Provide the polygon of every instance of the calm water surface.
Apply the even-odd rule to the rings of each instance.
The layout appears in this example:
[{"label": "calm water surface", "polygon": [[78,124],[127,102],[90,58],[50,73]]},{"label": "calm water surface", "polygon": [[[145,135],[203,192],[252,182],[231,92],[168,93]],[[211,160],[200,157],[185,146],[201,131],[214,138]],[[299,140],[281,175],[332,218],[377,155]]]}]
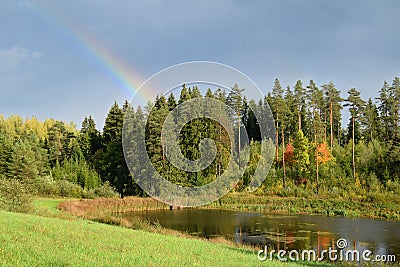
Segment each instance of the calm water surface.
[{"label": "calm water surface", "polygon": [[369,249],[376,255],[395,254],[400,260],[400,222],[374,219],[358,218],[329,217],[317,215],[295,215],[287,216],[262,213],[256,213],[216,210],[182,209],[184,210],[165,210],[128,213],[124,215],[127,219],[138,216],[153,223],[157,222],[164,227],[203,237],[210,238],[223,236],[236,242],[244,243],[262,247],[267,245],[276,249],[323,249],[332,246],[332,242],[340,238],[345,238],[352,249],[355,245],[358,250]]}]

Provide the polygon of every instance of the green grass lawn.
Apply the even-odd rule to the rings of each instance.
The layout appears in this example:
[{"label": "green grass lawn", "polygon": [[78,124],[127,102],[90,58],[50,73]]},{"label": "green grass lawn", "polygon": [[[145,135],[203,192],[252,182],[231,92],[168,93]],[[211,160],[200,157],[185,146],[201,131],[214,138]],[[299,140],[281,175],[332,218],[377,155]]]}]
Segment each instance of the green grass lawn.
[{"label": "green grass lawn", "polygon": [[22,214],[0,211],[0,265],[5,266],[281,266],[294,266],[294,263],[288,265],[276,261],[272,262],[260,262],[253,251],[187,238],[168,236],[82,220],[71,221],[55,218],[50,218],[33,215]]}]

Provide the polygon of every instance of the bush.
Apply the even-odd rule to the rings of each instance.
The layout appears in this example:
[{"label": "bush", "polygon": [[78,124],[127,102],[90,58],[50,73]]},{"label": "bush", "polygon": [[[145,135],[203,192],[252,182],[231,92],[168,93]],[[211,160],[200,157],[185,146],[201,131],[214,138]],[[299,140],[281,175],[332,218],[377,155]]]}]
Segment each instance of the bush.
[{"label": "bush", "polygon": [[399,194],[400,192],[400,182],[397,180],[388,180],[385,185],[387,191],[388,191],[395,194]]},{"label": "bush", "polygon": [[97,188],[93,189],[84,189],[80,186],[69,181],[65,180],[55,180],[50,176],[36,178],[34,182],[34,188],[30,191],[35,193],[35,194],[52,196],[56,196],[76,198],[87,198],[92,199],[96,197],[108,197],[112,198],[117,196],[115,189],[107,182]]},{"label": "bush", "polygon": [[50,176],[45,176],[47,177],[42,177],[35,179],[34,184],[35,184],[36,192],[40,195],[47,195],[54,196],[59,195],[59,189],[56,183]]},{"label": "bush", "polygon": [[31,198],[28,193],[27,187],[18,180],[14,179],[8,179],[0,178],[0,208],[7,211],[18,212],[28,212],[32,210]]},{"label": "bush", "polygon": [[386,198],[385,194],[378,192],[369,192],[366,196],[366,201],[372,203],[386,203]]},{"label": "bush", "polygon": [[59,194],[59,196],[65,197],[80,198],[84,196],[84,191],[81,186],[77,185],[65,180],[59,180],[55,182],[57,186]]},{"label": "bush", "polygon": [[114,187],[111,186],[109,182],[105,182],[104,184],[99,187],[95,189],[94,188],[94,192],[95,196],[100,197],[105,197],[112,198],[117,196],[117,194]]},{"label": "bush", "polygon": [[85,196],[85,192],[82,187],[76,184],[70,182],[66,180],[54,180],[49,176],[37,178],[34,184],[35,188],[35,192],[41,195],[58,196],[65,197],[80,198]]}]

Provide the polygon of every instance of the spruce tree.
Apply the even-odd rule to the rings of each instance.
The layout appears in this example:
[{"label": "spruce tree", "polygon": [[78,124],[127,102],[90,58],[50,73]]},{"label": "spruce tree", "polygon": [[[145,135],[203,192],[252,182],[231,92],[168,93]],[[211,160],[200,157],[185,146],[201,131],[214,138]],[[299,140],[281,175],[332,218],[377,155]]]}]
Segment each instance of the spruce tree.
[{"label": "spruce tree", "polygon": [[114,102],[107,115],[103,129],[102,136],[102,142],[104,146],[107,146],[110,142],[121,139],[123,120],[124,114],[123,116],[123,111],[116,102]]},{"label": "spruce tree", "polygon": [[103,181],[109,181],[111,185],[115,187],[122,198],[123,197],[129,194],[132,186],[132,177],[126,164],[123,152],[122,143],[122,129],[124,117],[124,111],[130,106],[126,102],[122,110],[116,102],[115,102],[111,108],[107,116],[103,130],[102,141],[103,145],[105,148],[102,159],[102,163],[101,176]]},{"label": "spruce tree", "polygon": [[84,118],[79,136],[78,135],[78,140],[80,147],[81,150],[84,156],[87,161],[93,163],[95,154],[101,147],[101,141],[100,134],[96,128],[96,125],[92,117],[93,116],[89,116]]},{"label": "spruce tree", "polygon": [[22,182],[26,183],[30,183],[39,175],[38,165],[41,162],[38,162],[35,156],[35,152],[33,151],[31,146],[26,142],[21,140],[17,140],[14,144],[12,148],[12,152],[10,160],[8,165],[8,169],[7,173],[9,177],[14,179],[18,179]]},{"label": "spruce tree", "polygon": [[169,110],[170,111],[172,111],[177,105],[175,98],[173,94],[174,93],[171,93],[168,98],[167,103]]}]

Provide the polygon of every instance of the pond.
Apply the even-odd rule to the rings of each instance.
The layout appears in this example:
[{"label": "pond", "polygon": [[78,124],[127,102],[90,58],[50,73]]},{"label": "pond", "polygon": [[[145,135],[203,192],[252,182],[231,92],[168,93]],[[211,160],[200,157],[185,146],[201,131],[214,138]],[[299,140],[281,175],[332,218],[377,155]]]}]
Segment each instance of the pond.
[{"label": "pond", "polygon": [[193,209],[184,209],[180,210],[164,210],[126,213],[124,217],[128,219],[137,216],[152,223],[156,222],[164,227],[188,233],[192,235],[208,238],[223,237],[241,243],[253,245],[262,248],[266,245],[270,248],[296,250],[312,249],[319,250],[334,246],[334,242],[340,238],[344,238],[348,243],[348,248],[361,250],[370,249],[374,255],[384,255],[393,254],[400,260],[400,222],[385,220],[360,218],[329,217],[317,215],[292,215],[288,216],[263,213],[242,212],[221,210]]}]

